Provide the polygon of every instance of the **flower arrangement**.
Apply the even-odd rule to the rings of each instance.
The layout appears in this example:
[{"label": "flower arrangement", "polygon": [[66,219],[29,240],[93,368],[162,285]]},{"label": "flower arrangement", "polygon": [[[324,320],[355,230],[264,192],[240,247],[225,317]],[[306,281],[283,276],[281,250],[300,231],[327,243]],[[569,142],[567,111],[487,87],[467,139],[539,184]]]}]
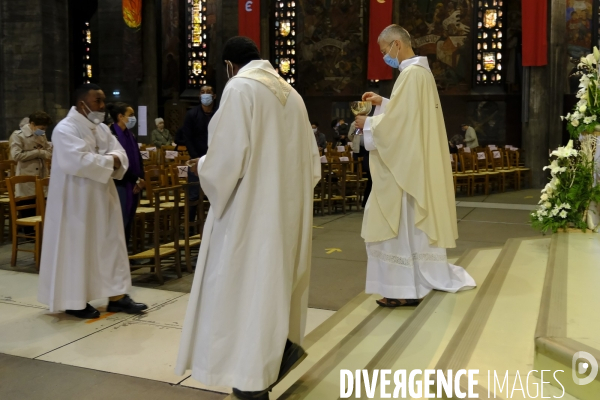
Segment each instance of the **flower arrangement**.
[{"label": "flower arrangement", "polygon": [[591,201],[600,202],[600,186],[595,186],[593,177],[594,163],[591,149],[582,149],[578,151],[573,148],[573,140],[570,140],[567,146],[559,148],[551,153],[556,157],[544,170],[549,169],[551,173],[551,180],[542,191],[539,203],[539,208],[531,214],[531,222],[533,227],[545,233],[549,231],[556,232],[560,229],[575,228],[585,231],[587,227],[587,218],[588,208]]},{"label": "flower arrangement", "polygon": [[592,133],[596,127],[600,122],[598,118],[600,115],[600,97],[599,74],[598,68],[600,64],[600,51],[594,46],[593,53],[581,58],[578,68],[577,74],[581,75],[579,87],[580,88],[576,96],[579,100],[572,112],[560,118],[567,121],[567,128],[572,139],[577,139],[581,134]]}]

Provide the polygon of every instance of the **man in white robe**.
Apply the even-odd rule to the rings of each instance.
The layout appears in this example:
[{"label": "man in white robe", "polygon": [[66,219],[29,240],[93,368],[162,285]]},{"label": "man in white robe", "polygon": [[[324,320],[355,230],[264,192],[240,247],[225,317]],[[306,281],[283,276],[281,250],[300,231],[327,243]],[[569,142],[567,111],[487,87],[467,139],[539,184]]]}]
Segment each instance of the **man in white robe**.
[{"label": "man in white robe", "polygon": [[475,287],[476,283],[463,268],[448,263],[445,249],[455,247],[455,241],[458,236],[454,195],[446,132],[436,84],[425,57],[415,57],[408,32],[397,25],[391,25],[382,32],[378,40],[385,63],[401,71],[389,100],[370,92],[363,95],[363,100],[370,101],[377,106],[375,116],[371,117],[360,116],[356,117],[356,126],[364,129],[365,148],[370,151],[370,164],[373,186],[365,211],[362,234],[366,242],[368,257],[366,292],[382,294],[384,298],[376,302],[385,307],[415,305],[433,289],[452,292]]},{"label": "man in white robe", "polygon": [[233,387],[235,396],[242,399],[268,399],[268,390],[306,356],[301,348],[306,320],[311,253],[314,187],[320,178],[320,157],[302,97],[272,68],[269,62],[261,59],[255,44],[249,38],[235,37],[226,43],[223,54],[228,76],[234,76],[226,85],[219,109],[209,124],[209,150],[198,169],[201,186],[211,205],[204,229],[195,276],[184,324],[176,372],[181,375],[191,368],[193,378],[209,386]]},{"label": "man in white robe", "polygon": [[130,268],[124,234],[123,223],[119,199],[113,179],[121,179],[128,168],[128,159],[123,148],[103,123],[105,95],[97,85],[87,84],[77,90],[75,96],[77,103],[53,131],[53,159],[44,224],[38,298],[41,303],[48,305],[51,312],[63,311],[80,318],[98,318],[101,314],[87,302],[91,300],[109,297],[108,312],[138,313],[147,308],[146,304],[136,303],[126,294],[131,286]]}]

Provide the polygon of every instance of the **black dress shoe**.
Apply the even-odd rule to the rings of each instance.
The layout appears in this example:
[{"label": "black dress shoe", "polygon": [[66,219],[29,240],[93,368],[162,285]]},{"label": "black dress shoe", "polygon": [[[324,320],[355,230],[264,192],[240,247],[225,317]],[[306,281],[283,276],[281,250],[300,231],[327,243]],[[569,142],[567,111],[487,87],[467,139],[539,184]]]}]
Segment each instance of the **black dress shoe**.
[{"label": "black dress shoe", "polygon": [[242,391],[238,389],[234,388],[233,389],[233,393],[235,398],[241,400],[269,400],[268,390],[259,391],[255,392],[247,391]]},{"label": "black dress shoe", "polygon": [[81,310],[65,310],[66,315],[67,314],[72,315],[78,318],[85,319],[95,319],[100,317],[100,312],[89,304],[86,304],[86,308]]},{"label": "black dress shoe", "polygon": [[283,356],[277,381],[272,384],[267,390],[270,391],[281,381],[294,369],[306,358],[308,354],[304,350],[302,347],[288,340],[287,339],[286,344]]},{"label": "black dress shoe", "polygon": [[107,312],[124,312],[130,314],[138,314],[147,309],[147,305],[141,303],[137,303],[133,301],[129,295],[125,295],[124,297],[117,301],[109,301],[107,308]]}]

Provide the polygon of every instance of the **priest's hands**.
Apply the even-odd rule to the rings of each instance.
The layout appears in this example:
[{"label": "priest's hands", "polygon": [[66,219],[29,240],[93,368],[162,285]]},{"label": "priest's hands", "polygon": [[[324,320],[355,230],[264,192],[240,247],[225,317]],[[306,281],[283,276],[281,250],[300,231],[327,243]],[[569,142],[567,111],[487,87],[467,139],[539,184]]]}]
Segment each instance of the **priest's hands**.
[{"label": "priest's hands", "polygon": [[116,155],[113,154],[112,156],[114,161],[113,169],[116,170],[120,169],[122,165],[121,162],[120,158]]},{"label": "priest's hands", "polygon": [[382,105],[383,99],[383,97],[373,92],[365,92],[362,97],[362,101],[370,101],[373,105],[378,106]]},{"label": "priest's hands", "polygon": [[363,129],[367,118],[367,116],[363,116],[359,115],[360,116],[356,116],[355,121],[355,127],[358,129]]}]

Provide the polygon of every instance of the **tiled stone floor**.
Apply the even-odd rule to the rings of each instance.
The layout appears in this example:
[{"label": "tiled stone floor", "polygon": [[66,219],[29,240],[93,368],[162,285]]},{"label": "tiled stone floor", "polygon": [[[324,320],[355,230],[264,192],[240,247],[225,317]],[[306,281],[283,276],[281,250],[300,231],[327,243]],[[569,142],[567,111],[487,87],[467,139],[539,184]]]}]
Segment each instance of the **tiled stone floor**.
[{"label": "tiled stone floor", "polygon": [[[41,327],[21,325],[12,322],[7,307],[18,307],[24,313],[38,314],[44,311],[35,306],[35,284],[26,291],[14,294],[13,298],[24,303],[19,305],[0,302],[0,343],[4,343],[0,356],[0,399],[20,400],[39,399],[157,399],[161,398],[210,400],[221,399],[225,395],[194,389],[199,386],[193,382],[183,382],[185,377],[171,377],[172,365],[170,360],[164,364],[164,371],[155,375],[144,372],[144,368],[126,361],[121,355],[134,350],[131,346],[148,349],[151,363],[159,362],[161,352],[178,347],[179,329],[173,325],[176,316],[184,310],[183,304],[191,287],[193,275],[186,274],[180,279],[167,271],[165,284],[161,286],[144,269],[134,273],[135,294],[143,300],[147,293],[157,296],[155,288],[165,292],[148,317],[135,317],[123,320],[116,315],[82,328],[94,333],[98,328],[103,330],[90,336],[84,332],[77,338],[69,338],[69,329],[55,331],[51,340],[16,356],[17,352],[7,348],[8,338],[26,340],[26,333],[34,336]],[[366,270],[366,252],[360,235],[362,212],[314,218],[311,288],[309,302],[317,321],[322,321],[330,315],[326,310],[337,310],[364,289]],[[459,237],[456,248],[448,250],[448,258],[455,259],[471,248],[502,246],[508,238],[539,236],[528,224],[528,211],[524,209],[536,204],[539,194],[538,189],[457,199],[457,210]],[[31,254],[22,253],[15,269],[10,266],[10,245],[0,246],[0,269],[9,271],[36,272]],[[40,318],[41,323],[56,328],[61,324],[50,325],[52,316]],[[154,349],[154,338],[159,338],[164,348]],[[68,344],[61,348],[61,339]],[[43,350],[44,345],[52,351]]]}]

